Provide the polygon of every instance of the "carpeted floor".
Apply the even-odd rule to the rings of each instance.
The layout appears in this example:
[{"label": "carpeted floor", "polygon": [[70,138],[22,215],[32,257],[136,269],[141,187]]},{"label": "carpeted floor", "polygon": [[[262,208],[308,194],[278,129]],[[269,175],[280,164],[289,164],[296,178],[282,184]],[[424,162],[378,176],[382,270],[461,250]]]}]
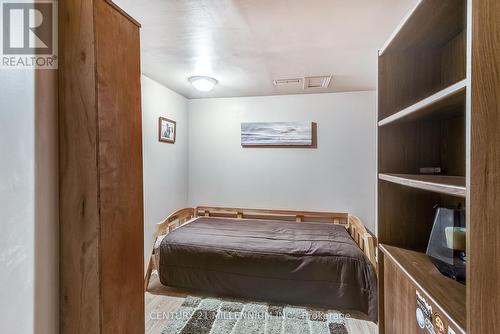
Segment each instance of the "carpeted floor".
[{"label": "carpeted floor", "polygon": [[315,310],[295,307],[244,302],[211,298],[202,298],[189,296],[175,312],[167,315],[170,320],[167,326],[163,329],[162,334],[281,334],[348,334],[342,313],[334,311]]}]

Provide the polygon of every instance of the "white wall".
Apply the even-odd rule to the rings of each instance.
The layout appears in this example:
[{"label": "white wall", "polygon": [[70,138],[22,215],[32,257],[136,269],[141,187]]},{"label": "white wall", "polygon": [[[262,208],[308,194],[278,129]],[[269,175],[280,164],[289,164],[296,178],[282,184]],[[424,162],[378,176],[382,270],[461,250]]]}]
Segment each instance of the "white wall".
[{"label": "white wall", "polygon": [[[145,228],[145,260],[149,254],[155,224],[176,209],[189,205],[217,205],[320,210],[346,210],[361,217],[373,231],[375,194],[375,96],[374,92],[220,99],[188,100],[148,78],[142,77]],[[1,71],[0,92],[0,213],[0,333],[52,334],[58,332],[58,285],[57,148],[56,71],[14,71]],[[245,121],[283,121],[308,120],[318,123],[318,149],[243,149],[240,145],[240,122]],[[177,141],[175,145],[158,142],[157,123],[160,115],[177,121]]]},{"label": "white wall", "polygon": [[56,71],[0,70],[0,214],[0,333],[41,334],[52,334],[58,332],[58,276],[58,205],[57,118]]},{"label": "white wall", "polygon": [[[187,99],[145,76],[142,76],[142,111],[143,133],[143,149],[144,199],[145,265],[149,259],[155,225],[177,209],[187,206],[188,162],[187,149],[188,151]],[[169,144],[158,141],[158,119],[161,116],[177,121],[176,144]]]},{"label": "white wall", "polygon": [[[231,98],[189,100],[189,205],[212,205],[263,208],[346,211],[360,217],[374,233],[375,231],[376,132],[376,92],[355,92],[347,93]],[[240,122],[263,122],[267,121],[313,121],[317,123],[318,135],[318,149],[268,148],[242,148],[240,144]]]}]

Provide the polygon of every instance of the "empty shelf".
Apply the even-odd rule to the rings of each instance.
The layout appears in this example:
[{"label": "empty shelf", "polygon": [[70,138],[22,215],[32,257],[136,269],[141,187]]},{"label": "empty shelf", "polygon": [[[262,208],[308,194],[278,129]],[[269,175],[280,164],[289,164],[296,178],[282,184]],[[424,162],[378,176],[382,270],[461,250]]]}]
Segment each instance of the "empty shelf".
[{"label": "empty shelf", "polygon": [[465,177],[434,175],[421,175],[399,174],[379,174],[379,179],[390,182],[409,187],[419,189],[455,196],[466,197]]}]

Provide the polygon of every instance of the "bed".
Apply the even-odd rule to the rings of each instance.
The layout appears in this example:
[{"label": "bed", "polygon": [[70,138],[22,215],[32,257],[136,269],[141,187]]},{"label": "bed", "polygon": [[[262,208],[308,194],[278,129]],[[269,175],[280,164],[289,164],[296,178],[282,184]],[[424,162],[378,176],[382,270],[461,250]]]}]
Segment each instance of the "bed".
[{"label": "bed", "polygon": [[374,239],[356,217],[342,213],[332,213],[224,208],[200,207],[179,210],[159,225],[146,277],[146,289],[152,270],[156,269],[161,283],[166,286],[199,290],[229,296],[297,305],[307,305],[364,312],[374,322],[377,318],[377,296],[374,248]]}]

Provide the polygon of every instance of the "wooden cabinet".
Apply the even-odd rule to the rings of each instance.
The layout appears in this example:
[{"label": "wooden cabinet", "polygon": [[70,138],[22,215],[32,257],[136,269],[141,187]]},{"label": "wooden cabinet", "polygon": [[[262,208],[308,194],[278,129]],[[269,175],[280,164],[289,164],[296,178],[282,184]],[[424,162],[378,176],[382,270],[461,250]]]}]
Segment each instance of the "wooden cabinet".
[{"label": "wooden cabinet", "polygon": [[61,291],[60,333],[79,333],[144,333],[143,248],[143,204],[142,145],[139,25],[111,2],[102,0],[86,1],[68,0],[59,4],[59,38],[60,60],[59,86],[60,176],[60,278]]},{"label": "wooden cabinet", "polygon": [[429,333],[427,327],[432,325],[436,334],[440,334],[438,327],[442,325],[443,333],[465,333],[466,323],[466,287],[441,275],[426,255],[422,253],[384,245],[380,245],[382,266],[383,270],[380,274],[383,278],[383,296],[381,301],[384,307],[385,333],[424,334]]},{"label": "wooden cabinet", "polygon": [[[500,326],[500,212],[497,205],[500,194],[500,98],[500,2],[496,0],[420,0],[391,37],[379,54],[378,115],[378,238],[381,245],[379,251],[379,333],[423,333],[416,324],[416,291],[420,294],[433,309],[439,311],[440,319],[456,333],[483,334],[497,333]],[[439,274],[425,254],[437,206],[466,208],[467,250],[467,274],[466,285],[462,285]],[[419,175],[421,167],[441,167],[439,175]]]}]

